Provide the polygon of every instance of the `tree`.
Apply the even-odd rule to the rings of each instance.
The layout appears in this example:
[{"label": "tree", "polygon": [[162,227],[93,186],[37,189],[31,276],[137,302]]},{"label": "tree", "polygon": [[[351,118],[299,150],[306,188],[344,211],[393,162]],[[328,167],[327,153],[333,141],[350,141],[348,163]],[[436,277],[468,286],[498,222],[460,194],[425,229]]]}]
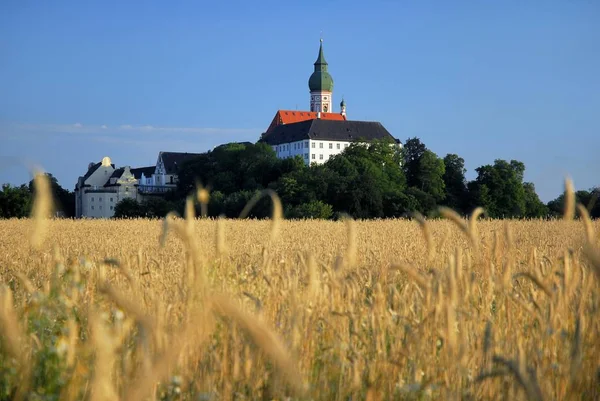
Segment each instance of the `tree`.
[{"label": "tree", "polygon": [[145,217],[145,212],[140,203],[136,200],[132,198],[126,198],[116,203],[114,210],[113,218],[132,218]]},{"label": "tree", "polygon": [[[600,188],[591,188],[593,189],[576,191],[575,196],[576,202],[581,204],[588,209],[588,212],[592,218],[600,218],[600,203],[599,199],[600,193]],[[555,217],[559,217],[563,215],[564,211],[564,194],[562,194],[547,204],[549,214]]]},{"label": "tree", "polygon": [[286,214],[287,218],[308,219],[330,219],[333,215],[333,210],[332,206],[321,201],[316,200],[306,203],[301,204],[290,209]]},{"label": "tree", "polygon": [[445,197],[445,185],[444,180],[445,166],[443,160],[439,158],[436,154],[429,150],[425,150],[420,159],[418,164],[419,168],[417,172],[417,184],[415,187],[427,193],[437,202],[442,201]]},{"label": "tree", "polygon": [[415,187],[411,187],[406,190],[406,194],[408,197],[410,203],[413,208],[410,212],[417,211],[424,215],[429,216],[436,213],[435,212],[437,205],[435,200],[432,195]]},{"label": "tree", "polygon": [[539,198],[535,190],[534,184],[526,181],[523,185],[524,190],[525,204],[525,213],[524,217],[529,218],[543,218],[548,216],[549,212],[548,208]]},{"label": "tree", "polygon": [[[51,173],[45,173],[50,182],[51,189],[54,206],[55,211],[64,217],[75,217],[75,196],[74,192],[65,189],[59,184],[57,179]],[[35,194],[34,180],[30,180],[28,185],[29,191],[33,194]]]},{"label": "tree", "polygon": [[[214,190],[219,191],[226,195],[242,190],[252,191],[267,188],[270,183],[274,182],[283,174],[297,167],[299,161],[291,159],[282,160],[277,158],[271,147],[264,143],[260,142],[256,144],[246,143],[230,143],[219,146],[213,150],[190,159],[181,165],[178,170],[178,192],[180,197],[184,197],[194,190],[197,182]],[[300,165],[304,168],[304,164],[300,159]]]},{"label": "tree", "polygon": [[513,160],[510,163],[503,160],[498,159],[491,165],[482,166],[476,169],[478,176],[473,182],[469,183],[469,189],[471,197],[471,207],[482,206],[490,217],[495,218],[516,218],[523,217],[526,212],[526,208],[525,189],[522,181],[525,168],[523,163]]},{"label": "tree", "polygon": [[401,157],[388,141],[375,141],[367,145],[361,144],[353,144],[342,153],[335,156],[325,163],[325,168],[331,171],[330,180],[327,186],[326,202],[333,206],[335,212],[344,212],[356,218],[362,218],[385,217],[384,198],[388,206],[393,202],[391,198],[405,189],[405,178],[401,166]]},{"label": "tree", "polygon": [[419,210],[421,213],[430,214],[436,208],[437,204],[446,198],[444,175],[446,167],[444,161],[422,143],[419,138],[409,138],[404,145],[402,150],[403,162],[402,166],[406,179],[407,186],[411,191],[407,193],[409,204],[415,205],[415,210]]},{"label": "tree", "polygon": [[465,204],[467,196],[467,191],[465,175],[466,171],[464,164],[464,159],[455,154],[447,154],[443,160],[445,167],[445,171],[443,177],[445,188],[444,204],[449,207],[460,213],[465,213]]},{"label": "tree", "polygon": [[425,145],[419,140],[421,139],[415,137],[407,139],[402,149],[403,161],[403,168],[406,179],[406,183],[408,187],[420,187],[419,182],[419,178],[420,162],[423,155],[427,149]]},{"label": "tree", "polygon": [[23,218],[29,216],[31,211],[32,199],[32,195],[27,186],[23,185],[18,187],[14,187],[9,184],[3,184],[0,193],[0,218]]},{"label": "tree", "polygon": [[139,206],[141,215],[148,218],[162,218],[166,216],[170,211],[174,209],[174,205],[167,201],[161,197],[149,197],[144,199]]}]

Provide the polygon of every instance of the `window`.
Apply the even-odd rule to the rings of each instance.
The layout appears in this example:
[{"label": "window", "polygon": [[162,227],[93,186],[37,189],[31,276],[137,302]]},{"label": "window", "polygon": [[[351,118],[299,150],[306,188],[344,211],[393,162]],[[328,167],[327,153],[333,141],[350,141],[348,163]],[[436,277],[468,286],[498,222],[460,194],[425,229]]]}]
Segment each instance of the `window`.
[{"label": "window", "polygon": [[321,143],[323,142],[319,143],[319,148],[323,148],[323,143]]},{"label": "window", "polygon": [[93,202],[94,201],[94,197],[91,197],[91,201]]},{"label": "window", "polygon": [[110,210],[113,210],[113,206],[110,206]]},{"label": "window", "polygon": [[304,148],[309,148],[309,144],[308,141],[305,141],[304,144]]},{"label": "window", "polygon": [[102,202],[102,198],[100,196],[99,201],[100,202]]},{"label": "window", "polygon": [[344,147],[346,148],[350,145],[347,144],[345,144]]},{"label": "window", "polygon": [[320,160],[324,159],[323,158],[323,154],[320,154],[319,157]]},{"label": "window", "polygon": [[341,147],[339,143],[337,145],[337,149],[341,149],[339,148]]},{"label": "window", "polygon": [[333,143],[329,143],[329,149],[333,149]]},{"label": "window", "polygon": [[312,144],[312,148],[315,148],[316,147],[316,143],[314,141]]},{"label": "window", "polygon": [[316,156],[314,153],[310,156],[313,156],[311,157],[313,160],[317,157]]},{"label": "window", "polygon": [[[111,196],[110,201],[111,202],[113,202],[113,198]],[[112,207],[111,206],[111,208],[112,208]]]},{"label": "window", "polygon": [[99,210],[102,210],[102,205],[100,205],[99,208]]},{"label": "window", "polygon": [[305,153],[304,155],[304,159],[308,159],[308,153]]},{"label": "window", "polygon": [[91,209],[94,210],[94,206],[92,204]]}]

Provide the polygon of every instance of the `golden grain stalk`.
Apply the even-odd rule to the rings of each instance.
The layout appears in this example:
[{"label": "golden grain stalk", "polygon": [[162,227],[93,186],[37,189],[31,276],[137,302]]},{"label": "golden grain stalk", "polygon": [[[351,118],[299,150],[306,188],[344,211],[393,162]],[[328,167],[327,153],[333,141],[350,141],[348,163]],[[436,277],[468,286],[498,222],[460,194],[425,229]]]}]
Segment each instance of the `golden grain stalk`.
[{"label": "golden grain stalk", "polygon": [[214,295],[211,299],[215,311],[221,315],[229,318],[236,322],[249,336],[258,348],[270,357],[284,375],[284,377],[294,390],[299,394],[303,394],[305,390],[304,384],[296,362],[292,358],[279,336],[263,322],[259,321],[255,317],[244,311],[232,301],[228,296],[220,295]]},{"label": "golden grain stalk", "polygon": [[48,228],[48,220],[52,214],[53,202],[50,181],[47,175],[39,171],[35,171],[34,176],[34,187],[35,193],[31,216],[33,220],[33,230],[31,240],[32,247],[35,249],[40,249],[46,237]]},{"label": "golden grain stalk", "polygon": [[573,183],[571,179],[567,178],[565,181],[564,204],[564,212],[563,217],[565,221],[571,221],[575,216],[575,193]]}]

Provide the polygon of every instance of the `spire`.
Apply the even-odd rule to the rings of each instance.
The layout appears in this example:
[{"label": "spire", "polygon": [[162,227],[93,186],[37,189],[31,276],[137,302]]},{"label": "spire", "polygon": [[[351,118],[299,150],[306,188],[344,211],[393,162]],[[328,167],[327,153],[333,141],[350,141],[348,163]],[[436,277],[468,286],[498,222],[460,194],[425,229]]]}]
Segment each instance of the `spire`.
[{"label": "spire", "polygon": [[324,57],[323,46],[323,40],[321,37],[320,42],[320,47],[318,57],[314,64],[315,67],[315,71],[327,71],[327,67],[328,63],[326,61]]}]

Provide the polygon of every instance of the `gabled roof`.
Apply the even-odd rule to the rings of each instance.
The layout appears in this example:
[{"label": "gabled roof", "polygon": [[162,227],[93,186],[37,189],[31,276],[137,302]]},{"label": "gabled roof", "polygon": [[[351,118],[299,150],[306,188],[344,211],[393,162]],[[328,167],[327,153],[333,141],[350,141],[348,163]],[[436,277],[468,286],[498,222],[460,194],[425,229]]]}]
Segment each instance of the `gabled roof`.
[{"label": "gabled roof", "polygon": [[[304,121],[315,119],[319,116],[317,112],[290,110],[278,110],[269,127],[266,132],[267,134],[274,128],[279,125],[285,124],[289,124]],[[320,119],[327,120],[333,120],[342,121],[346,120],[346,117],[340,114],[336,113],[328,113],[320,112]]]},{"label": "gabled roof", "polygon": [[143,167],[130,169],[131,173],[133,174],[135,178],[139,180],[140,179],[142,174],[146,177],[149,177],[154,174],[156,167],[157,166],[150,166],[146,167]]},{"label": "gabled roof", "polygon": [[103,164],[100,162],[97,163],[91,166],[83,177],[83,178],[82,182],[85,183],[85,179],[86,180]]},{"label": "gabled roof", "polygon": [[178,166],[188,160],[201,155],[200,153],[191,153],[169,152],[160,152],[160,156],[164,165],[165,170],[167,174],[176,174]]},{"label": "gabled roof", "polygon": [[124,167],[120,167],[122,168],[115,169],[109,178],[120,178],[124,172]]},{"label": "gabled roof", "polygon": [[122,168],[115,169],[107,181],[104,185],[104,187],[106,187],[121,186],[115,182],[116,183],[111,183],[111,181],[114,177],[114,179],[118,179],[123,175],[124,171],[124,167],[120,167]]},{"label": "gabled roof", "polygon": [[261,140],[270,145],[276,145],[311,139],[316,140],[342,141],[351,142],[359,139],[369,141],[374,140],[389,139],[397,143],[399,142],[379,122],[357,121],[340,121],[317,119],[312,120],[277,126],[268,134],[264,135]]},{"label": "gabled roof", "polygon": [[[76,190],[81,187],[79,185],[80,184],[80,182],[82,187],[87,186],[88,186],[85,182],[90,176],[102,166],[102,162],[97,162],[99,163],[91,164],[91,165],[85,175],[81,177],[80,178],[77,183],[75,187]],[[113,164],[110,165],[114,168],[116,166]]]}]

